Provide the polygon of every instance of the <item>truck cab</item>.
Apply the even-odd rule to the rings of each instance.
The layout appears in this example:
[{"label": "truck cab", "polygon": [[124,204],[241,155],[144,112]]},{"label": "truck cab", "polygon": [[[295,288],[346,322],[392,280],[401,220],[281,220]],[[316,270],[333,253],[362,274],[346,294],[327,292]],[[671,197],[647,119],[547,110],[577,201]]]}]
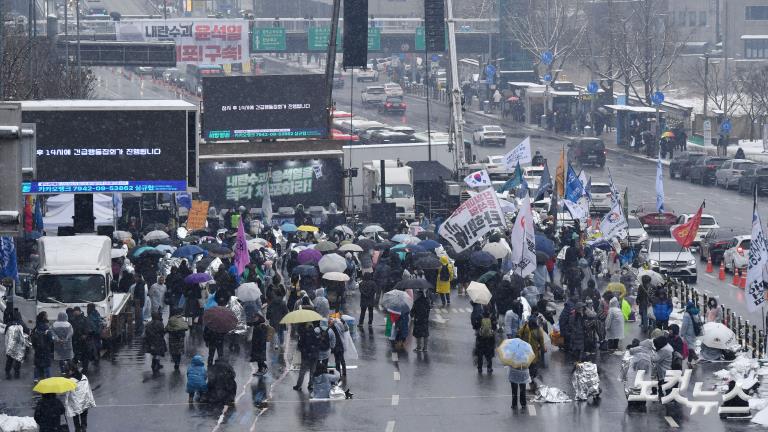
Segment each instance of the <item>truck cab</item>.
[{"label": "truck cab", "polygon": [[383,194],[385,201],[396,204],[396,216],[399,220],[403,218],[411,220],[415,219],[415,201],[413,187],[413,174],[410,166],[402,166],[393,160],[385,160],[385,190],[381,191],[381,181],[380,160],[375,160],[363,163],[363,172],[364,208],[370,213],[370,203],[380,202]]}]

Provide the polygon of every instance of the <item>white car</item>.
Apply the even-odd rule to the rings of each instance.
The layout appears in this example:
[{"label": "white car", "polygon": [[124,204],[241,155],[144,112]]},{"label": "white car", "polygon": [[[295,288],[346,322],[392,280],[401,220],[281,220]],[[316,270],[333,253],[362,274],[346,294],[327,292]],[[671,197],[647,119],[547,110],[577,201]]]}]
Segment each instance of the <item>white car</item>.
[{"label": "white car", "polygon": [[[524,179],[529,183],[534,183],[538,184],[539,183],[544,170],[543,166],[526,166],[522,167],[523,175]],[[499,156],[501,159],[503,163],[503,156]]]},{"label": "white car", "polygon": [[591,209],[599,211],[610,211],[612,205],[610,184],[599,182],[592,182],[590,191],[591,201]]},{"label": "white car", "polygon": [[370,104],[380,104],[385,101],[387,96],[384,86],[369,86],[361,92],[361,100],[363,105]]},{"label": "white car", "polygon": [[627,218],[628,222],[628,240],[631,246],[635,246],[640,245],[646,246],[649,239],[649,236],[645,230],[642,223],[636,216],[631,215]]},{"label": "white car", "polygon": [[[701,222],[694,240],[694,245],[699,245],[703,237],[707,235],[711,230],[716,229],[720,227],[713,216],[708,214],[702,214]],[[677,221],[677,225],[686,223],[696,215],[694,214],[683,214],[678,217]],[[675,227],[673,225],[672,229]]]},{"label": "white car", "polygon": [[469,169],[474,171],[486,169],[491,180],[497,181],[506,182],[513,173],[513,170],[508,170],[505,164],[503,155],[489,155],[476,162],[469,165]]},{"label": "white car", "polygon": [[732,271],[735,269],[743,269],[747,266],[749,251],[751,244],[751,235],[742,235],[740,236],[736,236],[729,241],[723,254],[723,260],[726,271]]},{"label": "white car", "polygon": [[664,274],[674,277],[686,279],[690,283],[696,283],[697,279],[697,262],[695,258],[688,248],[681,247],[674,239],[668,238],[652,238],[648,248],[648,261],[652,270]]},{"label": "white car", "polygon": [[356,79],[358,82],[369,81],[373,82],[378,81],[379,73],[374,68],[373,64],[368,63],[365,69],[359,70],[356,75]]},{"label": "white car", "polygon": [[485,125],[473,133],[473,144],[479,145],[494,144],[503,147],[506,145],[506,137],[505,133],[501,127],[494,125]]},{"label": "white car", "polygon": [[395,83],[385,83],[384,88],[386,96],[403,96],[403,90],[401,86],[399,84]]}]

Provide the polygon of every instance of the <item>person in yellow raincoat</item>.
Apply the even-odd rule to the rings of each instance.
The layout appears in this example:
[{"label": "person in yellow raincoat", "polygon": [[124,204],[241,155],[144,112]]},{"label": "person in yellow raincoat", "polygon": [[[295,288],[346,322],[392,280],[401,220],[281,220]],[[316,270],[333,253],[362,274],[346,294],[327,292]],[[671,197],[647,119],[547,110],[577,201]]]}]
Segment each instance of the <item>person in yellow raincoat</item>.
[{"label": "person in yellow raincoat", "polygon": [[447,256],[440,256],[441,267],[438,271],[436,286],[436,292],[440,298],[443,307],[450,304],[450,293],[451,283],[453,279],[453,267]]}]

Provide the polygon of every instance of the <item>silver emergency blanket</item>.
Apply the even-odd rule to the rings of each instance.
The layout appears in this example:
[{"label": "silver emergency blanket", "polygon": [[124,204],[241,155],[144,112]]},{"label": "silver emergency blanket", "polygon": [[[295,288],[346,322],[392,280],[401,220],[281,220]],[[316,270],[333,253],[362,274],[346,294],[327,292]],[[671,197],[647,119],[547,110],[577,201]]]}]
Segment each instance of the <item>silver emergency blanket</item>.
[{"label": "silver emergency blanket", "polygon": [[533,401],[540,403],[561,403],[572,402],[571,398],[562,390],[558,388],[542,385],[537,388],[536,395]]},{"label": "silver emergency blanket", "polygon": [[597,397],[600,393],[600,381],[596,364],[589,362],[580,362],[582,363],[577,363],[576,368],[572,376],[572,384],[574,388],[574,399],[581,401],[586,400],[590,397]]}]

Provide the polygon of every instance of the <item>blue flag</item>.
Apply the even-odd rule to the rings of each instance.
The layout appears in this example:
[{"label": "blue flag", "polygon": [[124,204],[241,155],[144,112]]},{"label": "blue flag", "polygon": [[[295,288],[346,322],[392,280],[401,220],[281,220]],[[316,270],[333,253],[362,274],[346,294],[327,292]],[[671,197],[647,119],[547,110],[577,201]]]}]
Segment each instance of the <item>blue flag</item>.
[{"label": "blue flag", "polygon": [[584,192],[584,188],[582,182],[579,180],[577,175],[571,166],[569,165],[567,170],[566,185],[565,198],[573,203],[577,202]]},{"label": "blue flag", "polygon": [[529,197],[529,186],[526,180],[523,178],[520,186],[517,191],[516,196],[516,197],[521,199],[525,197]]},{"label": "blue flag", "polygon": [[664,199],[663,176],[663,169],[660,154],[659,152],[657,163],[656,180],[656,205],[658,213],[664,213]]},{"label": "blue flag", "polygon": [[506,181],[497,191],[498,193],[502,193],[509,190],[513,190],[523,183],[524,179],[523,180],[522,170],[520,166],[519,161],[516,166],[515,171],[512,178]]},{"label": "blue flag", "polygon": [[192,204],[191,196],[188,193],[184,192],[179,192],[181,193],[176,193],[176,202],[179,207],[184,207],[191,210]]},{"label": "blue flag", "polygon": [[543,199],[546,193],[551,193],[553,186],[550,174],[548,168],[547,162],[545,160],[544,166],[540,180],[540,184],[534,201],[537,201]]},{"label": "blue flag", "polygon": [[13,279],[18,283],[19,282],[17,260],[16,252],[14,240],[12,237],[0,236],[0,278],[9,277]]},{"label": "blue flag", "polygon": [[41,200],[38,196],[35,200],[34,214],[33,218],[34,222],[34,226],[33,230],[41,232],[44,230],[44,224],[42,212],[41,207]]}]

